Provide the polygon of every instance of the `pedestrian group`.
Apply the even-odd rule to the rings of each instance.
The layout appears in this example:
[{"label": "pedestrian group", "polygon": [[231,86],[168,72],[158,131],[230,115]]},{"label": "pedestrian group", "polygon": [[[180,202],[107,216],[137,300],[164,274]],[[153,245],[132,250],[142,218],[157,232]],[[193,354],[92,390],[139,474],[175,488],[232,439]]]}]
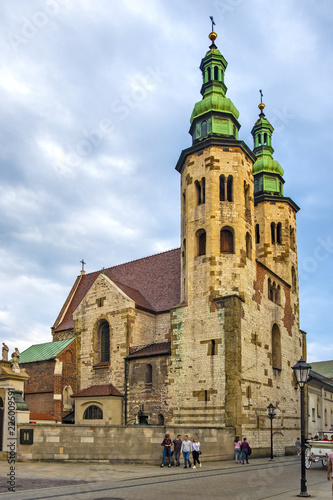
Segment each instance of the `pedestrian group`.
[{"label": "pedestrian group", "polygon": [[[161,444],[163,447],[163,456],[162,460],[161,467],[165,467],[165,459],[168,458],[168,467],[171,467],[171,456],[174,455],[175,464],[176,468],[180,466],[180,458],[182,453],[184,461],[184,468],[191,468],[196,469],[197,463],[201,468],[202,466],[199,458],[202,453],[200,449],[200,443],[197,437],[194,437],[192,442],[189,440],[188,435],[184,435],[184,440],[181,439],[181,435],[177,435],[177,437],[171,442],[170,434],[166,434]],[[192,465],[190,457],[192,453],[193,465]]]}]

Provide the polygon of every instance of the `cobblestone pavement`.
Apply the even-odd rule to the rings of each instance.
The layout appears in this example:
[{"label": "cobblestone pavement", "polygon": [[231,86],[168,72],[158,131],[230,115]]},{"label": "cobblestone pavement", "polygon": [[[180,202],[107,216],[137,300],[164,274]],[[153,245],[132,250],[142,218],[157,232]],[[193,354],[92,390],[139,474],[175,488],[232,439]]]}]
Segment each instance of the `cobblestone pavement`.
[{"label": "cobblestone pavement", "polygon": [[[26,499],[35,500],[39,499],[68,500],[104,500],[159,499],[167,489],[168,495],[175,499],[213,499],[218,498],[238,500],[263,500],[267,498],[278,500],[296,499],[300,484],[300,460],[296,457],[280,457],[271,462],[267,459],[252,459],[249,466],[236,464],[232,461],[204,463],[202,469],[164,468],[149,465],[113,464],[106,462],[89,463],[29,462],[16,462],[15,467],[15,493],[8,491],[7,481],[10,465],[6,462],[0,462],[0,500],[9,498],[17,500]],[[326,471],[317,464],[307,472],[310,496],[318,500],[331,498],[331,485],[326,479]]]}]

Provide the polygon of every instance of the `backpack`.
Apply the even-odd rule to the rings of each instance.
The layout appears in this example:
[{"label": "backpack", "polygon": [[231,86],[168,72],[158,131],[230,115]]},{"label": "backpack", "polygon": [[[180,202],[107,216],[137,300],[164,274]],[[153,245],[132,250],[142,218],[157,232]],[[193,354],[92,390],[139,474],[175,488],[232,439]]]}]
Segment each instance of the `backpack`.
[{"label": "backpack", "polygon": [[248,446],[248,456],[250,456],[252,452],[252,450],[250,446]]}]

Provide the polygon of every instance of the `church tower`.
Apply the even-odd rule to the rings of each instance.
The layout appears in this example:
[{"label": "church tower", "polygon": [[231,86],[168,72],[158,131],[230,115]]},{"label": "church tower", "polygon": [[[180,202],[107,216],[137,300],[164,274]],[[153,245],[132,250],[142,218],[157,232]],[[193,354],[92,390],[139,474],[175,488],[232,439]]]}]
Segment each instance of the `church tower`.
[{"label": "church tower", "polygon": [[[300,208],[289,198],[283,196],[283,187],[284,181],[283,177],[284,171],[280,164],[272,156],[273,152],[272,141],[273,128],[263,111],[265,107],[264,102],[259,103],[260,115],[251,132],[254,140],[254,153],[257,158],[253,166],[254,184],[255,224],[256,255],[259,261],[273,271],[290,284],[295,294],[298,280],[297,275],[296,230],[296,214]],[[271,296],[278,295],[277,287],[272,285]]]},{"label": "church tower", "polygon": [[263,114],[264,104],[259,105],[260,115],[253,128],[254,146],[253,152],[239,137],[239,113],[232,101],[226,96],[225,74],[227,62],[215,44],[217,36],[213,30],[209,36],[211,44],[200,65],[203,81],[201,88],[202,99],[195,104],[190,121],[191,146],[181,152],[176,168],[181,175],[181,303],[171,312],[171,354],[168,373],[169,423],[176,425],[224,427],[240,435],[247,435],[256,446],[262,446],[268,436],[267,419],[267,405],[272,402],[277,409],[275,425],[279,428],[281,439],[279,445],[282,454],[286,442],[292,443],[299,403],[296,396],[291,367],[303,355],[304,341],[299,330],[296,237],[296,219],[297,205],[283,194],[283,169],[273,157],[272,139],[273,127]]},{"label": "church tower", "polygon": [[191,117],[190,133],[192,137],[192,146],[182,152],[176,167],[181,174],[181,225],[182,259],[182,301],[192,305],[199,297],[199,283],[205,300],[211,301],[220,296],[236,294],[243,298],[247,292],[249,280],[253,280],[255,253],[253,182],[252,166],[256,158],[244,142],[237,139],[240,126],[238,119],[239,113],[232,101],[226,97],[227,88],[224,82],[224,77],[227,63],[215,44],[216,33],[212,32],[209,37],[212,42],[200,66],[202,72],[203,82],[201,89],[202,99],[195,104]]}]

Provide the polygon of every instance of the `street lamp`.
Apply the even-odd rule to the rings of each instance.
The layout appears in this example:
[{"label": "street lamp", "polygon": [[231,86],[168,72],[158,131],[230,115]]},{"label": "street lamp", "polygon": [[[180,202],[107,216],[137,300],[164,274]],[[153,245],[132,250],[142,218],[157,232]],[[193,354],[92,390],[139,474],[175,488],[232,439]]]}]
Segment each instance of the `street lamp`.
[{"label": "street lamp", "polygon": [[268,410],[268,418],[270,419],[271,423],[270,427],[271,433],[271,456],[270,460],[273,460],[273,431],[272,422],[276,415],[275,411],[274,413],[275,408],[271,402],[267,408]]},{"label": "street lamp", "polygon": [[307,493],[306,473],[305,464],[305,426],[304,403],[304,387],[308,380],[311,367],[308,363],[301,358],[292,368],[297,382],[300,388],[300,394],[301,416],[301,490],[299,495],[296,496],[301,497],[310,497],[311,495]]}]

